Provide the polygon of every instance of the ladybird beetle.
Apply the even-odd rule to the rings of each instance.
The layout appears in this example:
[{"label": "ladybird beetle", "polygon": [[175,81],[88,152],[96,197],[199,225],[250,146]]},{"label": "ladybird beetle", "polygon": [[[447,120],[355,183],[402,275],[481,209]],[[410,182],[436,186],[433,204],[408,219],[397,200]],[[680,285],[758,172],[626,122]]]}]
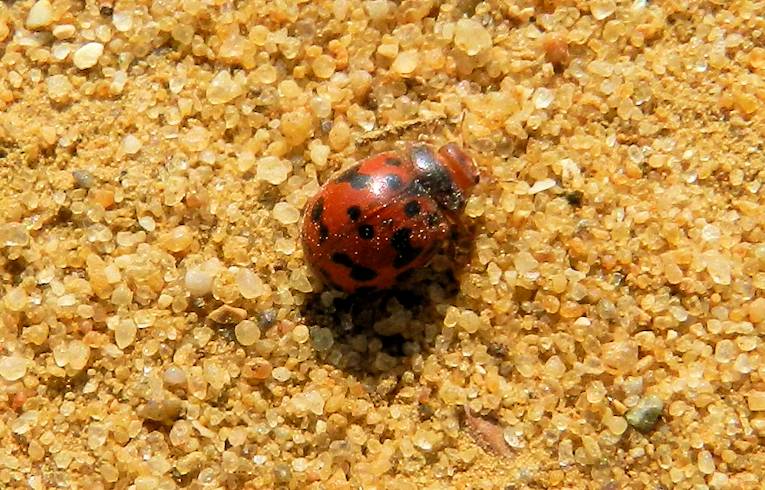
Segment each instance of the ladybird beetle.
[{"label": "ladybird beetle", "polygon": [[405,150],[381,153],[363,160],[325,184],[306,205],[302,226],[303,245],[308,264],[323,281],[337,289],[350,293],[368,292],[391,287],[408,271],[426,265],[443,242],[449,238],[451,226],[456,223],[465,206],[468,194],[479,181],[479,175],[472,159],[456,143],[449,143],[436,150],[427,144],[409,144]]}]

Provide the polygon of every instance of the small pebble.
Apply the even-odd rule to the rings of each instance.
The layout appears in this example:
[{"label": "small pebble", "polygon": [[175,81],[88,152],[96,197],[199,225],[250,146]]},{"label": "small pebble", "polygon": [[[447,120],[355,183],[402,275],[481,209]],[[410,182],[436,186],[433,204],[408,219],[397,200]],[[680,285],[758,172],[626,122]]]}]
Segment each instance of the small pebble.
[{"label": "small pebble", "polygon": [[52,32],[55,37],[60,40],[68,39],[74,36],[76,32],[75,26],[68,24],[60,24],[53,28]]},{"label": "small pebble", "polygon": [[614,0],[590,0],[590,10],[593,16],[597,20],[603,20],[612,15],[616,9],[616,5]]},{"label": "small pebble", "polygon": [[402,75],[408,75],[415,71],[419,63],[419,52],[416,50],[407,50],[398,54],[391,66],[392,70]]},{"label": "small pebble", "polygon": [[29,363],[25,358],[17,356],[4,356],[0,358],[0,376],[7,381],[16,381],[24,377],[27,371]]},{"label": "small pebble", "polygon": [[171,423],[178,419],[181,415],[183,410],[183,403],[179,398],[172,397],[161,399],[153,399],[148,401],[137,411],[139,416],[147,419],[165,423]]},{"label": "small pebble", "polygon": [[208,316],[209,319],[214,322],[220,324],[231,324],[241,322],[247,315],[247,311],[241,308],[237,308],[227,305],[223,305],[211,312]]},{"label": "small pebble", "polygon": [[292,168],[291,164],[287,161],[273,156],[267,156],[260,159],[256,165],[256,175],[259,180],[265,181],[273,185],[277,185],[282,183],[287,179]]},{"label": "small pebble", "polygon": [[754,323],[760,323],[765,321],[765,298],[757,298],[750,303],[748,309],[748,313],[750,321]]},{"label": "small pebble", "polygon": [[120,321],[115,328],[115,341],[118,348],[124,349],[131,345],[135,340],[137,333],[137,326],[133,320],[125,319]]},{"label": "small pebble", "polygon": [[322,79],[326,79],[332,76],[335,71],[336,65],[334,59],[330,56],[322,54],[313,61],[311,65],[314,73],[318,78]]},{"label": "small pebble", "polygon": [[698,453],[697,461],[697,465],[700,472],[707,475],[714,473],[715,467],[714,459],[711,453],[707,450],[703,450]]},{"label": "small pebble", "polygon": [[236,325],[235,330],[235,335],[238,342],[246,347],[252,345],[261,337],[261,331],[259,326],[254,322],[250,320],[243,320]]},{"label": "small pebble", "polygon": [[655,395],[649,395],[639,400],[637,405],[627,412],[625,418],[630,425],[639,431],[645,433],[653,429],[661,415],[664,405],[663,401]]},{"label": "small pebble", "polygon": [[242,297],[246,299],[253,299],[258,297],[263,294],[265,290],[263,281],[258,274],[247,268],[240,268],[236,273],[235,278],[237,286]]},{"label": "small pebble", "polygon": [[168,250],[175,253],[185,251],[193,242],[193,236],[190,228],[184,225],[176,227],[169,231],[163,234],[159,241],[162,246]]},{"label": "small pebble", "polygon": [[95,179],[91,172],[84,170],[75,170],[71,173],[75,180],[76,185],[81,188],[88,189],[92,187],[95,183]]},{"label": "small pebble", "polygon": [[281,223],[287,225],[297,223],[300,218],[300,211],[289,203],[283,202],[279,202],[274,206],[273,213],[274,218]]},{"label": "small pebble", "polygon": [[96,65],[103,53],[104,49],[103,44],[96,42],[89,42],[81,47],[74,53],[73,60],[76,67],[82,70],[90,68]]},{"label": "small pebble", "polygon": [[75,90],[73,86],[66,75],[52,75],[46,79],[46,84],[48,96],[53,100],[57,102],[65,102],[70,98],[74,90]]},{"label": "small pebble", "polygon": [[184,282],[186,290],[193,296],[204,296],[211,293],[213,285],[214,275],[211,271],[207,270],[202,267],[196,267],[198,268],[189,269],[184,276]]},{"label": "small pebble", "polygon": [[133,155],[139,152],[142,146],[141,141],[135,136],[131,134],[127,134],[123,139],[122,144],[122,149],[125,153],[129,155]]},{"label": "small pebble", "polygon": [[292,374],[290,370],[284,367],[280,366],[273,369],[272,372],[272,377],[276,380],[282,382],[288,381],[291,378]]},{"label": "small pebble", "polygon": [[34,30],[49,26],[53,20],[53,10],[52,5],[49,0],[38,0],[31,8],[28,14],[25,24],[28,29]]},{"label": "small pebble", "polygon": [[750,391],[747,395],[748,406],[751,411],[765,411],[765,391]]},{"label": "small pebble", "polygon": [[180,386],[185,385],[187,381],[187,377],[185,371],[181,368],[177,366],[170,366],[164,371],[163,375],[163,379],[165,383],[171,386]]},{"label": "small pebble", "polygon": [[244,93],[244,89],[239,81],[232,78],[228,70],[224,70],[219,72],[212,80],[207,88],[206,95],[209,102],[214,105],[224,104],[238,97]]},{"label": "small pebble", "polygon": [[535,182],[528,191],[530,195],[533,195],[555,187],[556,183],[554,179],[546,179]]},{"label": "small pebble", "polygon": [[491,47],[493,43],[491,35],[481,23],[475,20],[462,18],[458,21],[455,30],[455,45],[470,56],[474,56]]}]

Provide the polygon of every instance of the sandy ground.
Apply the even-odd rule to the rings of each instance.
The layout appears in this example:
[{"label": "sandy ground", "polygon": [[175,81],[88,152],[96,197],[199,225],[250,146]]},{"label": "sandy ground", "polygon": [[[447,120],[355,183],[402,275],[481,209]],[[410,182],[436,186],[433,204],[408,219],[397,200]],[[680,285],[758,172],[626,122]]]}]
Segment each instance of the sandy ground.
[{"label": "sandy ground", "polygon": [[[763,478],[765,422],[765,215],[763,201],[765,114],[765,1],[360,1],[87,0],[5,0],[0,9],[0,488],[315,488],[758,489]],[[365,301],[351,300],[321,284],[304,261],[298,227],[303,205],[331,175],[367,155],[416,139],[438,145],[457,140],[476,158],[483,178],[467,204],[464,220],[471,235],[396,291]]]}]

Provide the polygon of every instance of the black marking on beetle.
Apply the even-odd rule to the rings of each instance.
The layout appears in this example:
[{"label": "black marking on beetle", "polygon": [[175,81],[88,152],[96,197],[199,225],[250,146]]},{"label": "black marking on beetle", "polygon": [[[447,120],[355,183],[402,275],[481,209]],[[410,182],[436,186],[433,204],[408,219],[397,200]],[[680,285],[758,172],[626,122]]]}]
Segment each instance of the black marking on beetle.
[{"label": "black marking on beetle", "polygon": [[350,269],[350,277],[355,280],[363,282],[375,279],[378,275],[376,271],[367,267],[356,264],[347,254],[337,252],[332,255],[332,261]]},{"label": "black marking on beetle", "polygon": [[432,213],[428,214],[426,219],[426,223],[428,227],[433,227],[441,221],[441,220],[440,216],[436,213]]},{"label": "black marking on beetle", "polygon": [[401,268],[409,264],[419,256],[422,250],[421,248],[412,246],[411,239],[412,229],[408,228],[400,228],[394,232],[391,241],[391,245],[397,253],[396,257],[393,264],[395,268]]},{"label": "black marking on beetle", "polygon": [[335,252],[331,257],[333,262],[346,267],[353,267],[354,264],[351,258],[347,254],[343,253]]},{"label": "black marking on beetle", "polygon": [[403,282],[409,280],[412,276],[414,272],[414,269],[410,269],[396,275],[395,280],[397,282]]},{"label": "black marking on beetle", "polygon": [[322,268],[319,268],[318,271],[323,281],[328,282],[330,277],[331,277],[329,273],[326,269]]},{"label": "black marking on beetle", "polygon": [[404,209],[405,214],[409,217],[413,217],[420,213],[421,207],[417,200],[411,200],[405,204]]},{"label": "black marking on beetle", "polygon": [[350,184],[353,188],[358,190],[363,189],[370,183],[371,177],[367,175],[361,174],[359,173],[358,168],[355,167],[348,170],[339,176],[337,180],[339,182],[346,182]]},{"label": "black marking on beetle", "polygon": [[403,185],[402,179],[398,175],[390,174],[385,177],[387,187],[393,190],[399,190]]},{"label": "black marking on beetle", "polygon": [[350,277],[355,280],[363,282],[370,281],[374,279],[378,276],[377,272],[372,269],[362,266],[357,265],[351,268]]},{"label": "black marking on beetle", "polygon": [[407,188],[406,191],[407,194],[413,196],[428,196],[428,190],[425,186],[422,180],[418,178],[413,180],[412,181]]},{"label": "black marking on beetle", "polygon": [[372,225],[367,224],[363,224],[358,227],[358,234],[362,239],[369,240],[374,237],[374,229]]},{"label": "black marking on beetle", "polygon": [[418,174],[419,185],[443,207],[450,211],[456,212],[464,206],[465,201],[464,197],[454,182],[449,173],[438,160],[430,149],[424,146],[417,146],[412,149],[411,157]]},{"label": "black marking on beetle", "polygon": [[361,214],[361,208],[358,206],[354,205],[347,208],[347,213],[350,219],[355,222],[356,221],[360,218]]},{"label": "black marking on beetle", "polygon": [[434,255],[439,244],[439,242],[432,242],[425,248],[421,255],[423,255],[430,258]]},{"label": "black marking on beetle", "polygon": [[386,165],[398,167],[402,165],[402,161],[400,159],[393,157],[390,157],[386,158],[385,163]]},{"label": "black marking on beetle", "polygon": [[323,223],[319,223],[319,243],[321,244],[327,240],[329,235],[329,230],[327,226]]},{"label": "black marking on beetle", "polygon": [[311,213],[311,220],[315,223],[319,223],[322,217],[324,209],[323,205],[324,205],[324,198],[319,198],[316,202],[312,208]]}]

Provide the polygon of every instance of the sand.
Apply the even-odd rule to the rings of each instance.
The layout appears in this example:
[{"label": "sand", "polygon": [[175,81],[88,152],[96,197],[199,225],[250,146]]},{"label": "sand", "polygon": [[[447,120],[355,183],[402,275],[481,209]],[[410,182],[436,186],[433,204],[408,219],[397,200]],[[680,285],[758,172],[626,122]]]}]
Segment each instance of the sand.
[{"label": "sand", "polygon": [[[475,489],[760,488],[765,464],[765,293],[765,210],[762,196],[765,81],[765,4],[760,1],[348,1],[97,0],[21,0],[0,4],[0,488],[112,488]],[[323,286],[304,261],[298,227],[304,204],[330,176],[368,155],[418,140],[437,145],[456,140],[474,156],[483,177],[464,210],[465,236],[394,292],[363,301]]]}]

